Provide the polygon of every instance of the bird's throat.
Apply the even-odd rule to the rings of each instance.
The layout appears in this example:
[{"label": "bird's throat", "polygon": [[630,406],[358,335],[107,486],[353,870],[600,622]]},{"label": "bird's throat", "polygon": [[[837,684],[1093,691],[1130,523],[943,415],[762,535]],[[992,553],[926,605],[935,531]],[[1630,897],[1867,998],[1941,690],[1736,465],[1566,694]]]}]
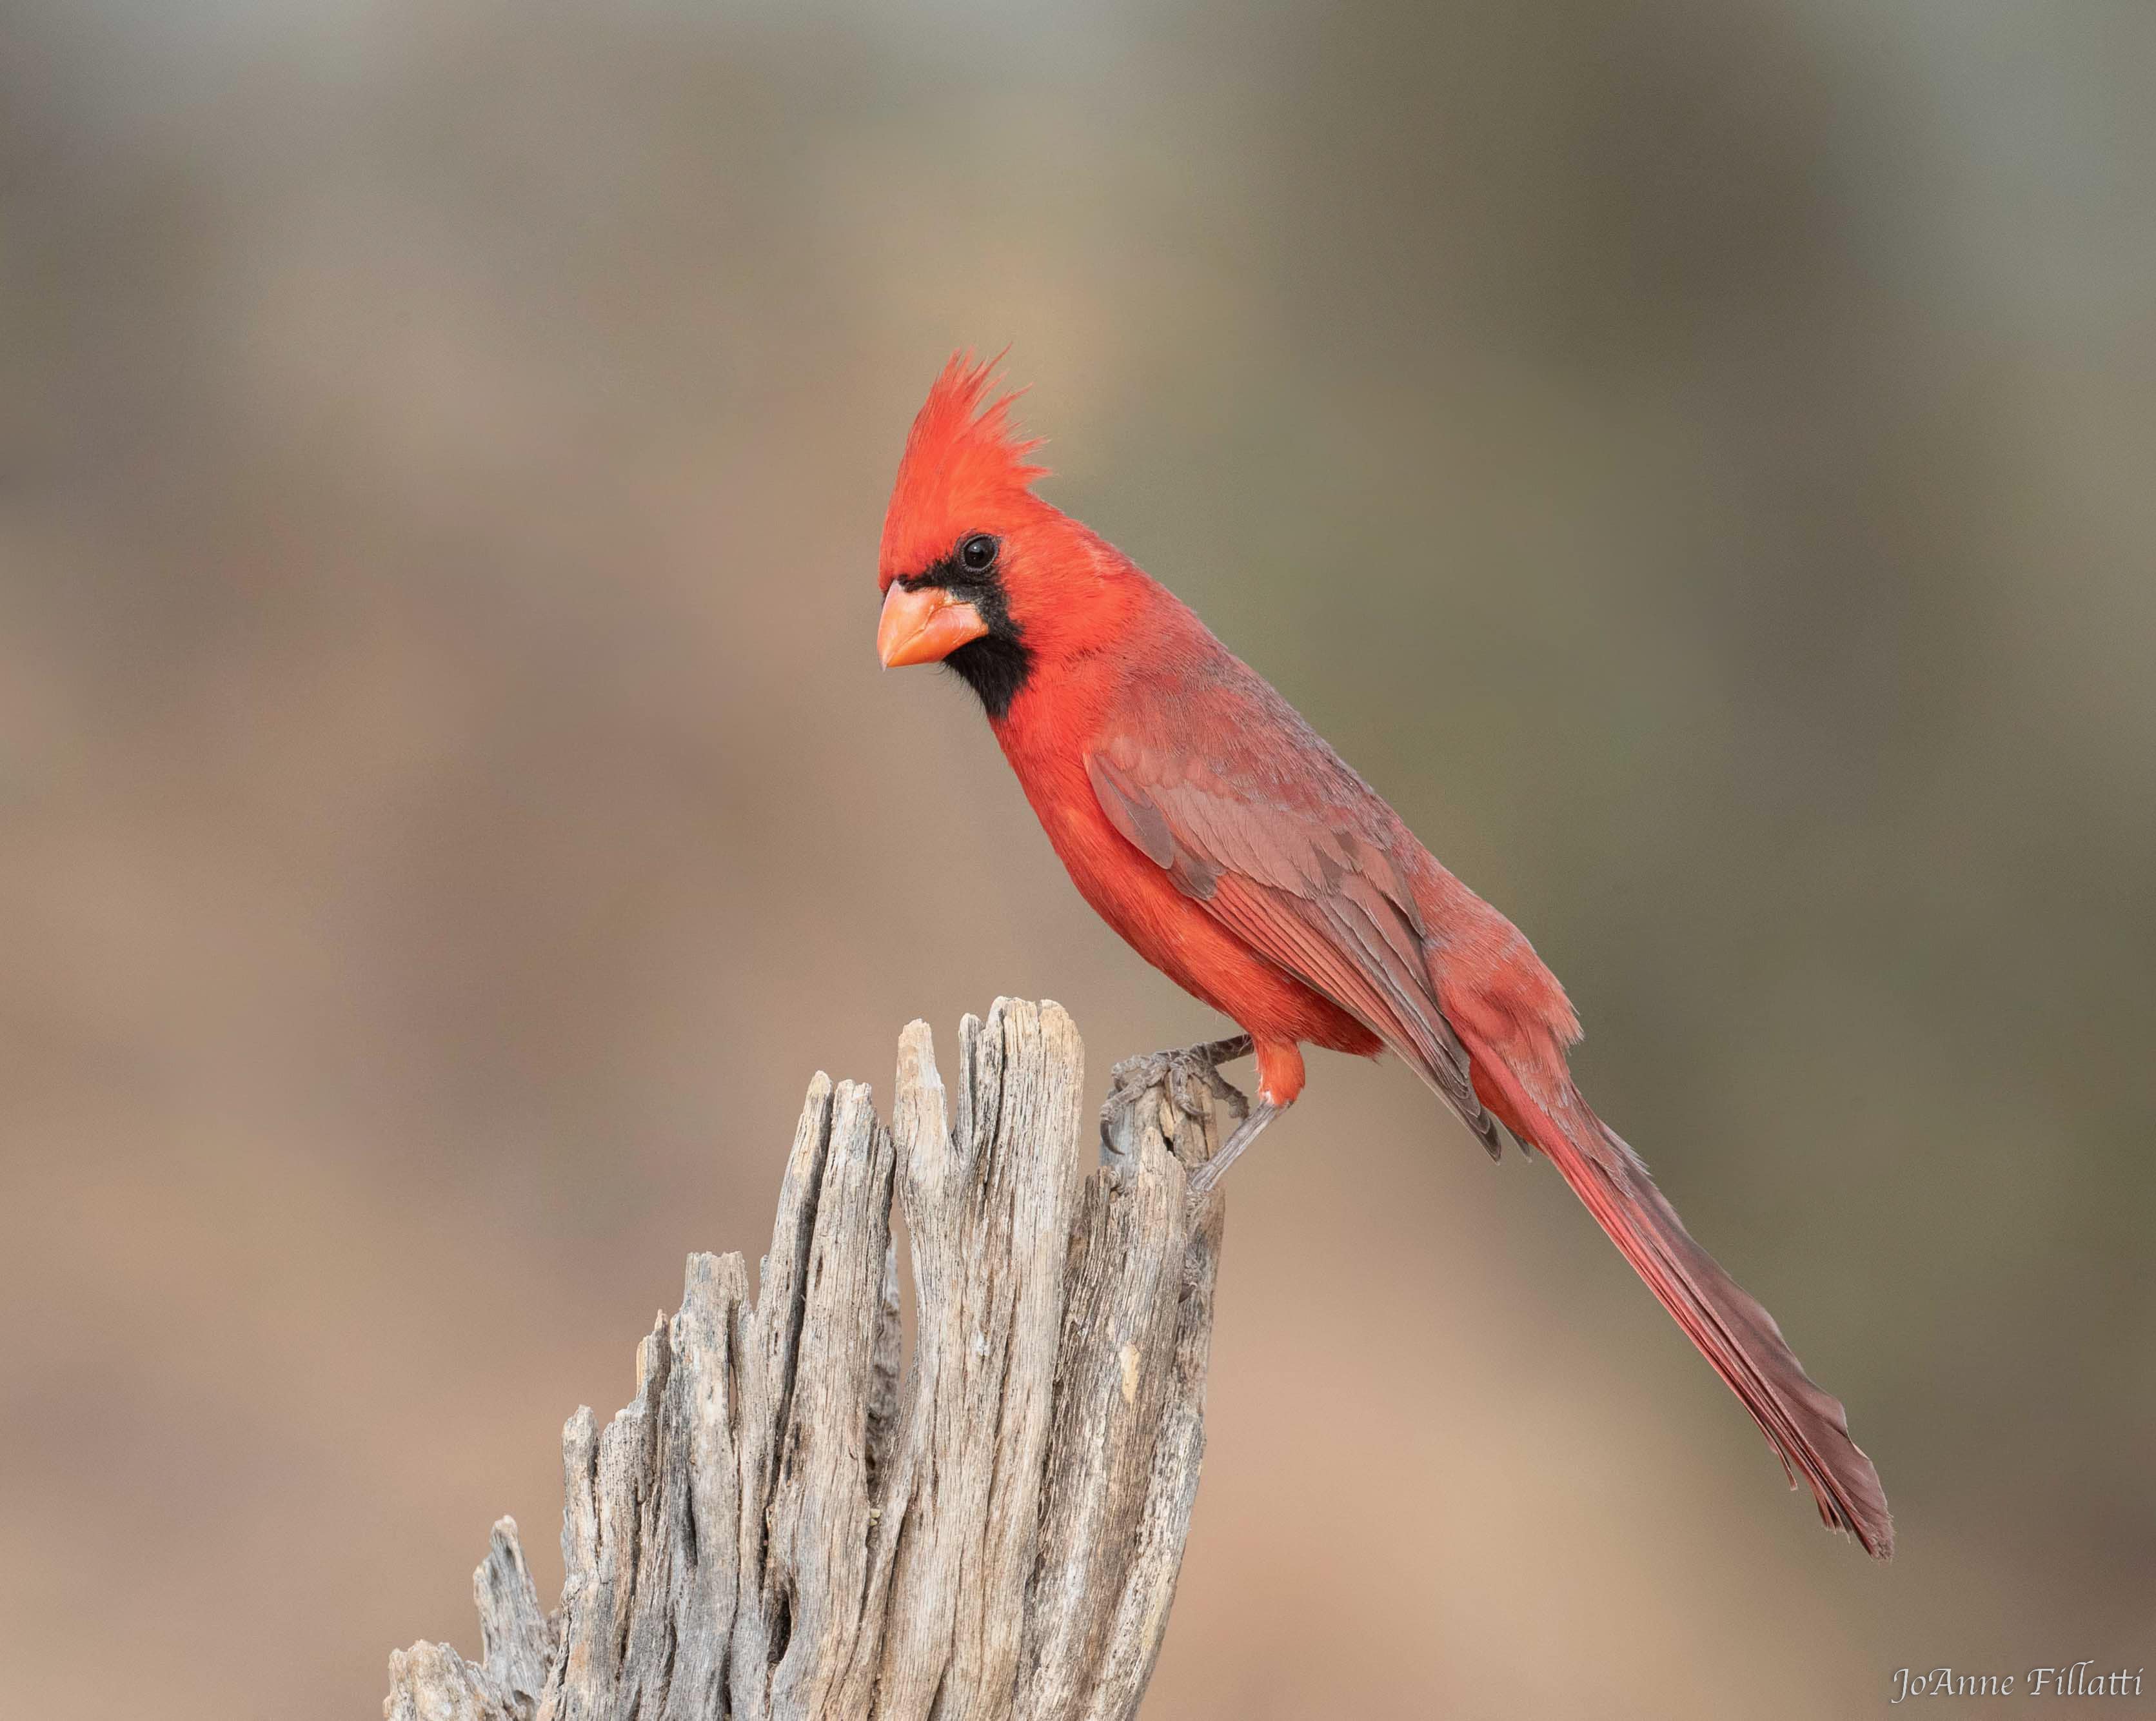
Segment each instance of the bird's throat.
[{"label": "bird's throat", "polygon": [[965,644],[943,658],[945,664],[967,683],[980,699],[989,719],[1000,721],[1031,679],[1034,670],[1034,656],[1016,630],[1007,624]]}]

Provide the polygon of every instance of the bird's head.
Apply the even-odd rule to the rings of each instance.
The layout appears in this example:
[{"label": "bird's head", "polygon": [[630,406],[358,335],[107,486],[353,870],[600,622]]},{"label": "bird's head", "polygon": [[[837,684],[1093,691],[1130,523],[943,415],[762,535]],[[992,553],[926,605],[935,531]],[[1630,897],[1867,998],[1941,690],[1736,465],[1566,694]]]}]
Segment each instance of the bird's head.
[{"label": "bird's head", "polygon": [[1117,558],[1082,527],[1032,494],[1030,485],[1046,471],[1028,459],[1039,443],[1022,438],[1010,421],[1011,397],[991,399],[993,365],[954,355],[933,383],[909,433],[885,520],[878,566],[883,602],[876,642],[884,667],[942,662],[971,684],[993,719],[1000,719],[1039,667],[1076,644]]}]

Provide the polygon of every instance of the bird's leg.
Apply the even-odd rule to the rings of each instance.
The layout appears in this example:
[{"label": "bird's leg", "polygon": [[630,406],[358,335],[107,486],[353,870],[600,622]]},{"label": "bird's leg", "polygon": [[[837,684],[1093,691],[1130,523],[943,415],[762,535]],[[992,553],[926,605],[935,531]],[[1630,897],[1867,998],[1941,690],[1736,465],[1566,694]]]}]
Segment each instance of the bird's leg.
[{"label": "bird's leg", "polygon": [[1250,1145],[1265,1126],[1288,1108],[1264,1097],[1261,1089],[1260,1099],[1219,1150],[1190,1180],[1189,1192],[1194,1200],[1204,1197],[1220,1181],[1235,1159]]}]

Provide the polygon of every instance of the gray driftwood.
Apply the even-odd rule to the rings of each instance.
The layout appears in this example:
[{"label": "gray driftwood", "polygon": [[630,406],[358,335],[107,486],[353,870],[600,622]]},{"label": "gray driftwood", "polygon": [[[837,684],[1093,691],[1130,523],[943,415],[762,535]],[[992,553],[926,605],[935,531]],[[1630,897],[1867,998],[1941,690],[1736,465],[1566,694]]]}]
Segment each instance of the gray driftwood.
[{"label": "gray driftwood", "polygon": [[[960,1027],[957,1077],[947,1097],[923,1022],[903,1032],[891,1127],[877,1119],[866,1086],[814,1078],[793,1146],[756,1300],[741,1255],[691,1257],[680,1310],[641,1341],[635,1397],[603,1430],[581,1408],[564,1429],[566,1581],[559,1609],[542,1614],[511,1520],[501,1520],[475,1580],[483,1654],[470,1663],[447,1645],[423,1643],[391,1656],[388,1721],[1106,1721],[1134,1713],[1164,1634],[1204,1450],[1203,1401],[1223,1211],[1217,1194],[1193,1207],[1184,1181],[1218,1144],[1214,1102],[1241,1099],[1204,1068],[1152,1059],[1122,1068],[1102,1120],[1100,1167],[1077,1182],[1083,1047],[1060,1006],[1005,1000]],[[911,1245],[917,1336],[905,1373],[891,1210],[895,1186]]]}]

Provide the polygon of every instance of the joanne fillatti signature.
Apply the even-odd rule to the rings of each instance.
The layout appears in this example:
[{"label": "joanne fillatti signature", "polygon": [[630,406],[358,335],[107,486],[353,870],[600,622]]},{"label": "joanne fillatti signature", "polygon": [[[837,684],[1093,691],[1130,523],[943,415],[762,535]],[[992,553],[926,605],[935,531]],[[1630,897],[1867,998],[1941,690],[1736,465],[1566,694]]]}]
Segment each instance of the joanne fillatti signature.
[{"label": "joanne fillatti signature", "polygon": [[1897,1704],[1912,1697],[2058,1696],[2062,1697],[2138,1697],[2143,1694],[2143,1669],[2098,1672],[2091,1659],[2062,1666],[2039,1665],[2019,1672],[1974,1672],[1942,1666],[1928,1671],[1903,1667],[1890,1676],[1893,1691],[1889,1703]]}]

